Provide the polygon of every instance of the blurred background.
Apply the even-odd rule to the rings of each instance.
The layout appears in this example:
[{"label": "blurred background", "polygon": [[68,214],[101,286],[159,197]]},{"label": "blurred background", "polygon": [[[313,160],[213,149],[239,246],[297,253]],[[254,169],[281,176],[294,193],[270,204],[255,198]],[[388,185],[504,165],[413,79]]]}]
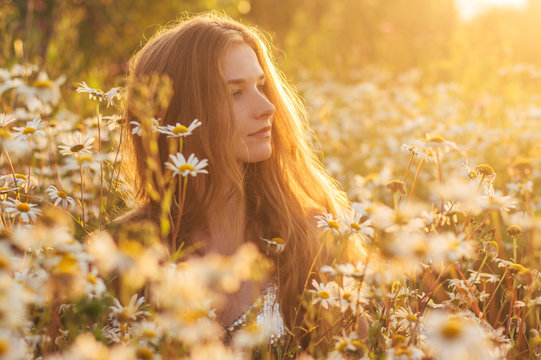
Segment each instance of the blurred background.
[{"label": "blurred background", "polygon": [[500,68],[525,63],[541,67],[541,0],[279,0],[162,0],[158,1],[103,0],[2,0],[0,15],[0,67],[8,68],[15,63],[34,63],[47,71],[52,78],[65,74],[69,83],[85,80],[92,86],[105,88],[121,85],[127,69],[127,61],[143,42],[163,25],[173,21],[185,12],[194,13],[215,9],[249,24],[254,24],[268,33],[275,45],[275,54],[282,70],[292,79],[308,72],[312,78],[323,77],[346,82],[355,79],[359,72],[368,67],[381,67],[395,75],[414,68],[422,72],[422,83],[457,82],[466,89],[485,91],[501,87],[494,75]]}]

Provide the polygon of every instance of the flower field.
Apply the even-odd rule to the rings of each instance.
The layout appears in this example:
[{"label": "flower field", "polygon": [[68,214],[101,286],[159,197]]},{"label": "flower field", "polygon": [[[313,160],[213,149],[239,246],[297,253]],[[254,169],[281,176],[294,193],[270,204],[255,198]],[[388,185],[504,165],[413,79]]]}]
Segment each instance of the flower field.
[{"label": "flower field", "polygon": [[[322,232],[322,245],[345,249],[346,256],[316,271],[318,277],[307,282],[301,299],[307,311],[296,320],[303,339],[292,337],[278,345],[270,344],[272,324],[262,321],[243,328],[224,341],[227,332],[216,320],[215,306],[237,291],[244,280],[263,278],[270,268],[269,261],[251,244],[244,244],[235,256],[189,256],[195,249],[171,246],[161,241],[174,221],[163,215],[160,230],[140,222],[117,228],[114,219],[136,206],[121,164],[123,88],[100,91],[81,81],[70,89],[64,77],[53,79],[30,64],[0,69],[0,359],[269,359],[538,359],[541,355],[541,191],[541,92],[541,69],[521,64],[500,69],[493,77],[501,85],[499,93],[472,93],[455,83],[425,84],[420,70],[394,76],[376,68],[357,73],[348,84],[308,76],[297,85],[308,110],[314,145],[330,173],[343,185],[353,205],[337,215],[325,212],[315,217]],[[172,153],[166,165],[149,159],[148,168],[163,180],[151,194],[170,204],[174,187],[207,175],[207,161],[182,152],[182,138],[198,130],[200,122],[163,126],[149,115],[147,122],[129,124],[152,150],[159,132],[180,141],[180,152]],[[153,79],[137,92],[161,106],[168,100],[164,79]],[[284,247],[283,239],[272,239],[273,246]],[[366,337],[361,329],[363,321],[369,325]],[[323,330],[316,319],[323,319],[327,326]]]}]

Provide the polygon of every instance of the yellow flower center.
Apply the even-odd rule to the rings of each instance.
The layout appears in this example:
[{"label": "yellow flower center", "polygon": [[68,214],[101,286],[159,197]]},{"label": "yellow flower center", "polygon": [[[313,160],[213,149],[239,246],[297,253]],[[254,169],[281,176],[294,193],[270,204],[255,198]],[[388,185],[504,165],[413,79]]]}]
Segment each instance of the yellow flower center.
[{"label": "yellow flower center", "polygon": [[413,251],[416,256],[421,257],[425,256],[427,253],[427,249],[425,245],[421,243],[415,245]]},{"label": "yellow flower center", "polygon": [[0,339],[0,355],[4,355],[5,354],[9,351],[10,347],[9,341],[8,343],[5,339]]},{"label": "yellow flower center", "polygon": [[2,269],[7,270],[9,267],[9,262],[7,258],[3,256],[1,256],[2,254],[0,256],[0,269]]},{"label": "yellow flower center", "polygon": [[399,192],[403,194],[405,194],[405,183],[401,180],[396,179],[391,181],[386,184],[387,189],[393,193]]},{"label": "yellow flower center", "polygon": [[361,226],[357,223],[351,223],[351,228],[357,231],[359,231],[361,228]]},{"label": "yellow flower center", "polygon": [[180,172],[189,171],[195,171],[195,168],[190,164],[184,164],[180,166],[179,165],[178,169]]},{"label": "yellow flower center", "polygon": [[24,129],[22,133],[25,134],[33,134],[36,130],[32,127],[28,127]]},{"label": "yellow flower center", "polygon": [[402,343],[404,343],[406,340],[404,336],[399,334],[394,334],[392,338],[392,344],[395,345]]},{"label": "yellow flower center", "polygon": [[198,320],[204,317],[209,313],[203,309],[189,309],[187,310],[182,312],[181,316],[181,320],[186,323],[188,324],[192,324],[194,323]]},{"label": "yellow flower center", "polygon": [[328,224],[329,228],[337,230],[339,230],[339,226],[337,222],[333,220],[329,221]]},{"label": "yellow flower center", "polygon": [[521,264],[513,264],[509,266],[509,269],[517,271],[521,271],[525,269]]},{"label": "yellow flower center", "polygon": [[491,176],[495,174],[494,170],[493,169],[490,165],[486,164],[481,164],[477,166],[475,170],[482,175],[489,176]]},{"label": "yellow flower center", "polygon": [[21,202],[21,203],[16,206],[18,207],[16,207],[19,212],[26,212],[30,211],[30,206],[25,202]]},{"label": "yellow flower center", "polygon": [[15,178],[20,179],[27,180],[27,177],[25,175],[21,174],[17,174],[16,173]]},{"label": "yellow flower center", "polygon": [[403,346],[395,350],[395,355],[399,356],[400,355],[411,355],[411,352],[407,347]]},{"label": "yellow flower center", "polygon": [[435,136],[430,138],[426,141],[429,143],[429,142],[436,143],[445,143],[446,141],[443,137],[439,136]]},{"label": "yellow flower center", "polygon": [[51,88],[53,83],[52,82],[51,80],[38,80],[33,83],[33,87],[38,88]]},{"label": "yellow flower center", "polygon": [[6,128],[0,128],[0,138],[6,139],[10,139],[11,138],[11,134],[9,130]]},{"label": "yellow flower center", "polygon": [[97,281],[96,277],[91,274],[87,274],[86,277],[87,280],[94,285],[98,284],[97,283]]},{"label": "yellow flower center", "polygon": [[453,251],[457,250],[460,244],[459,241],[455,240],[451,241],[450,242],[448,248],[448,249]]},{"label": "yellow flower center", "polygon": [[453,340],[457,338],[461,335],[462,331],[462,325],[459,320],[453,319],[449,319],[443,326],[441,330],[441,333],[444,338],[451,340]]},{"label": "yellow flower center", "polygon": [[285,242],[282,238],[278,237],[275,237],[271,239],[271,243],[272,242],[279,244],[284,244]]},{"label": "yellow flower center", "polygon": [[127,308],[124,308],[122,311],[117,314],[118,319],[122,322],[124,323],[120,325],[120,329],[125,332],[128,330],[128,327],[126,323],[128,321],[131,319],[131,315]]},{"label": "yellow flower center", "polygon": [[137,359],[146,360],[150,360],[154,358],[154,356],[152,352],[149,348],[143,347],[142,348],[138,348],[136,351],[136,355]]},{"label": "yellow flower center", "polygon": [[84,147],[84,145],[80,144],[78,144],[73,146],[70,149],[71,152],[77,152],[81,151]]},{"label": "yellow flower center", "polygon": [[80,164],[84,162],[90,162],[92,160],[92,156],[88,155],[83,155],[85,156],[79,156],[78,161]]},{"label": "yellow flower center", "polygon": [[67,194],[65,192],[61,191],[57,191],[56,194],[59,197],[65,200],[66,198],[67,200]]},{"label": "yellow flower center", "polygon": [[175,134],[182,134],[187,132],[188,131],[187,127],[183,125],[180,125],[173,128],[172,131]]},{"label": "yellow flower center", "polygon": [[60,261],[59,262],[52,271],[56,274],[65,275],[72,275],[77,273],[79,268],[78,267],[77,259],[76,259],[74,255],[67,253],[69,254],[64,254]]},{"label": "yellow flower center", "polygon": [[0,187],[0,193],[5,192],[6,192],[10,189],[7,187]]},{"label": "yellow flower center", "polygon": [[326,299],[330,298],[330,294],[326,291],[320,291],[318,294],[318,296],[322,299]]},{"label": "yellow flower center", "polygon": [[142,244],[137,241],[131,240],[120,240],[118,245],[120,250],[126,255],[135,258],[139,257],[144,251]]},{"label": "yellow flower center", "polygon": [[408,314],[406,317],[407,320],[411,322],[417,322],[418,318],[413,314]]},{"label": "yellow flower center", "polygon": [[154,330],[150,329],[144,329],[142,333],[143,336],[149,338],[154,338],[158,335],[157,334]]},{"label": "yellow flower center", "polygon": [[519,236],[522,232],[522,230],[520,226],[513,224],[508,227],[506,231],[509,236],[511,237],[515,237]]}]

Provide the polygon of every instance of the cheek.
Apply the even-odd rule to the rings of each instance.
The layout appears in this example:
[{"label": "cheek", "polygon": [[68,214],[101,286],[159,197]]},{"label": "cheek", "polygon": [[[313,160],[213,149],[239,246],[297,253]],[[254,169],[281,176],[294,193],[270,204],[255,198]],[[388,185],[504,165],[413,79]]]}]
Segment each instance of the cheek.
[{"label": "cheek", "polygon": [[234,132],[239,136],[241,137],[246,136],[249,130],[247,125],[248,125],[246,120],[247,118],[245,110],[240,104],[237,104],[233,106],[233,113],[234,117],[233,122],[233,126]]}]

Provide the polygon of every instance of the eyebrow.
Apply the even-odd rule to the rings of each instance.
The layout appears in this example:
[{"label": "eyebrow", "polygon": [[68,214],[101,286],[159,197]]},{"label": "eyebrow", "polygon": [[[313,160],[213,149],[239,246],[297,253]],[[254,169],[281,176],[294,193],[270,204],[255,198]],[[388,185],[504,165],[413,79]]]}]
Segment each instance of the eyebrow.
[{"label": "eyebrow", "polygon": [[[240,78],[238,79],[231,79],[227,81],[227,84],[238,84],[245,83],[246,81],[246,79]],[[263,74],[261,74],[258,79],[258,81],[264,80],[265,79],[265,75]]]}]

